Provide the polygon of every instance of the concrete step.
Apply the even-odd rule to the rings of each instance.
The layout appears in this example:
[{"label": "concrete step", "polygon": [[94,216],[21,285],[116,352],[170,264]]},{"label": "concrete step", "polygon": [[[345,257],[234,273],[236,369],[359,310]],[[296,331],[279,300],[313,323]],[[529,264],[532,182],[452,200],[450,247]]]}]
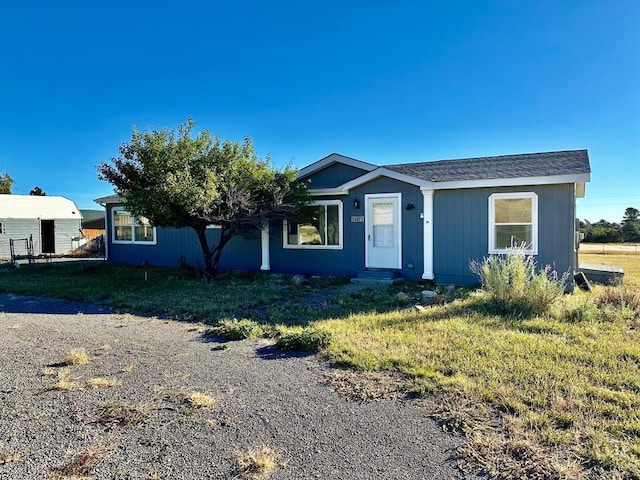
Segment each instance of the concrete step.
[{"label": "concrete step", "polygon": [[401,282],[404,280],[397,271],[381,270],[364,270],[357,272],[357,276],[351,279],[351,283],[371,285],[379,285],[383,286]]}]

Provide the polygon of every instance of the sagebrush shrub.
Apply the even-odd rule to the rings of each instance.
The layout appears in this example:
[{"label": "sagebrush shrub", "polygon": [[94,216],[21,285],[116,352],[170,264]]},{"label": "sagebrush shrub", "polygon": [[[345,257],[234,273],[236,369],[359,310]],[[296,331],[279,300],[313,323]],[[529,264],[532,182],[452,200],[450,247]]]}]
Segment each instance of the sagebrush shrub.
[{"label": "sagebrush shrub", "polygon": [[524,247],[512,247],[503,255],[492,255],[483,259],[482,262],[472,261],[469,268],[479,278],[483,288],[489,295],[494,307],[501,311],[520,314],[540,314],[548,311],[555,301],[563,295],[568,275],[567,273],[560,276],[548,265],[538,270],[533,256],[525,254]]}]

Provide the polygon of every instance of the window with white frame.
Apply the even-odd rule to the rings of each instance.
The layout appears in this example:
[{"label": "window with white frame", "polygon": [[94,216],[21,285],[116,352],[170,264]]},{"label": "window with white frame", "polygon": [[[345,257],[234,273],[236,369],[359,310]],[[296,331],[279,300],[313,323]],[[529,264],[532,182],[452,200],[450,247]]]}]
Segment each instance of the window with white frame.
[{"label": "window with white frame", "polygon": [[147,218],[140,216],[137,217],[122,209],[113,209],[112,214],[113,219],[112,226],[112,239],[113,243],[127,243],[156,244],[156,234],[155,227],[152,226]]},{"label": "window with white frame", "polygon": [[283,235],[283,248],[315,248],[342,249],[343,227],[343,206],[341,200],[321,201],[314,202],[302,208],[298,222],[284,222]]},{"label": "window with white frame", "polygon": [[505,253],[507,248],[524,246],[525,252],[531,254],[538,254],[538,208],[537,195],[532,192],[521,192],[517,193],[494,193],[489,198],[489,254],[496,254]]}]

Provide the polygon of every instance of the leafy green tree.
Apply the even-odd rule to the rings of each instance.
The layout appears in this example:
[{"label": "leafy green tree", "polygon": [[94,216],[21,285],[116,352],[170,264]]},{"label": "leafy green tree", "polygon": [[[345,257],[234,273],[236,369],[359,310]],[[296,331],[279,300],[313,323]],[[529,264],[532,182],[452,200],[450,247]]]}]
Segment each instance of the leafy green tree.
[{"label": "leafy green tree", "polygon": [[34,196],[46,196],[46,194],[39,186],[35,186],[34,188],[30,190],[29,195]]},{"label": "leafy green tree", "polygon": [[[306,186],[296,180],[297,171],[290,166],[278,171],[267,159],[259,159],[249,137],[241,143],[215,138],[206,130],[195,136],[191,135],[195,123],[190,119],[176,130],[166,129],[141,132],[134,129],[131,140],[120,147],[120,155],[98,165],[99,178],[113,184],[116,193],[124,199],[125,207],[134,215],[147,217],[153,225],[165,227],[189,227],[195,231],[202,251],[205,275],[209,280],[217,274],[222,250],[235,235],[248,235],[271,221],[295,218],[308,199]],[[220,225],[218,243],[210,246],[205,229],[210,225]]]},{"label": "leafy green tree", "polygon": [[620,225],[606,221],[608,220],[601,219],[597,222],[588,225],[585,229],[585,242],[604,243],[614,243],[622,241],[622,233]]},{"label": "leafy green tree", "polygon": [[628,207],[625,212],[621,225],[623,240],[627,242],[640,242],[640,211],[633,207]]},{"label": "leafy green tree", "polygon": [[12,187],[14,183],[14,179],[6,172],[0,173],[0,194],[12,194]]}]

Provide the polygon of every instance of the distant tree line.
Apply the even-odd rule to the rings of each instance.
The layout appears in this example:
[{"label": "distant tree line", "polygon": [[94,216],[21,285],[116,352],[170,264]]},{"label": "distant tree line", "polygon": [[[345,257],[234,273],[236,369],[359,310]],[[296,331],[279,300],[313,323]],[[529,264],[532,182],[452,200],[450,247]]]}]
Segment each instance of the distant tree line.
[{"label": "distant tree line", "polygon": [[640,210],[629,206],[625,211],[621,224],[609,222],[603,219],[599,220],[598,222],[592,223],[588,221],[580,221],[580,231],[585,234],[584,242],[603,243],[640,242]]}]

